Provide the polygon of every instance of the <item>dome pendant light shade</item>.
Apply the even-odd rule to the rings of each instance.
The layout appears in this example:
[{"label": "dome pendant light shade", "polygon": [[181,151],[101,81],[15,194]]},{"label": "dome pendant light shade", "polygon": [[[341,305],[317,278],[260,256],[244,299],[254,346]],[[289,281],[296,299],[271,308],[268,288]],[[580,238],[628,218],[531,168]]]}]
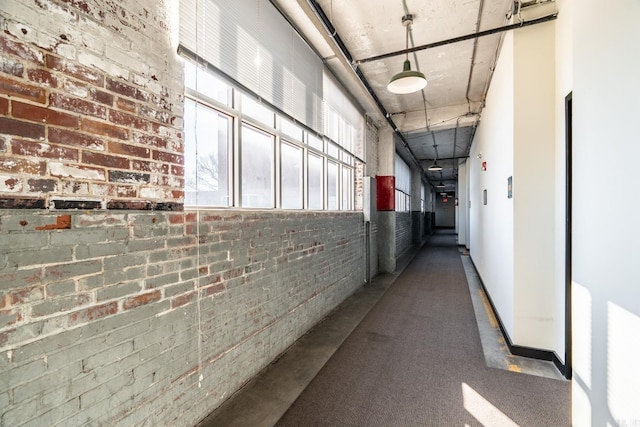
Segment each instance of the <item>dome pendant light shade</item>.
[{"label": "dome pendant light shade", "polygon": [[392,77],[387,86],[387,89],[394,94],[409,94],[420,90],[427,86],[427,81],[423,73],[416,71],[412,71],[411,68],[410,61],[406,59],[403,66],[403,71]]},{"label": "dome pendant light shade", "polygon": [[428,171],[442,171],[443,169],[443,167],[437,163],[437,160],[436,162],[428,167]]},{"label": "dome pendant light shade", "polygon": [[402,23],[405,28],[405,45],[407,50],[406,57],[403,66],[403,71],[393,76],[387,86],[387,90],[395,94],[407,94],[419,91],[426,87],[427,83],[425,75],[418,71],[412,71],[408,53],[409,37],[410,28],[413,22],[413,15],[405,15],[402,19]]}]

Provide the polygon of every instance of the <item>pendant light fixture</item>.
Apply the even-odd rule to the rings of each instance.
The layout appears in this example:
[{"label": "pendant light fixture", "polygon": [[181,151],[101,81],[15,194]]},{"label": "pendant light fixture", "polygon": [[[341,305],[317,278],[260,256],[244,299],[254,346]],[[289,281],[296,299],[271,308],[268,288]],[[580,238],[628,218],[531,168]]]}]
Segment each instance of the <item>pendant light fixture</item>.
[{"label": "pendant light fixture", "polygon": [[[387,85],[387,89],[394,94],[407,94],[419,91],[427,85],[427,80],[423,73],[411,70],[411,66],[407,51],[403,67],[403,71],[393,76]],[[406,29],[406,48],[408,51],[408,45],[409,31],[413,21],[413,15],[406,15],[402,18],[402,22]]]},{"label": "pendant light fixture", "polygon": [[443,170],[443,166],[439,164],[438,163],[438,152],[437,148],[438,146],[435,142],[435,137],[433,133],[431,135],[434,140],[433,149],[435,154],[434,163],[428,167],[428,171],[441,171]]},{"label": "pendant light fixture", "polygon": [[439,165],[437,162],[437,158],[434,163],[428,167],[428,171],[442,171],[443,169],[442,165]]}]

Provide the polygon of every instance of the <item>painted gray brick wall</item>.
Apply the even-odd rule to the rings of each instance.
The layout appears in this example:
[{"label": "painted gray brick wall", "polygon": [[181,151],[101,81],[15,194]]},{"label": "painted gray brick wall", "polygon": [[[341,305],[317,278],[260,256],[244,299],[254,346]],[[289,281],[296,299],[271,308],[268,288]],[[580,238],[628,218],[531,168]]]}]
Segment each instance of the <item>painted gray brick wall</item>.
[{"label": "painted gray brick wall", "polygon": [[395,231],[396,239],[396,256],[399,256],[407,249],[412,245],[414,237],[412,231],[412,217],[411,212],[396,212],[396,227]]},{"label": "painted gray brick wall", "polygon": [[[38,425],[139,425],[191,425],[203,418],[361,285],[364,280],[363,220],[360,213],[304,213],[223,211],[167,213],[2,210],[0,216],[0,364],[0,426]],[[59,216],[68,217],[69,228],[59,229],[46,226],[58,223]]]},{"label": "painted gray brick wall", "polygon": [[[183,201],[183,67],[172,32],[176,24],[178,2],[149,0],[99,1],[15,0],[0,2],[0,114],[4,123],[0,140],[0,200],[7,209],[0,209],[0,426],[29,425],[191,425],[204,417],[362,284],[364,277],[363,215],[359,213],[267,212],[228,211],[159,213],[147,209],[180,209]],[[63,210],[64,205],[74,205],[79,210]]]}]

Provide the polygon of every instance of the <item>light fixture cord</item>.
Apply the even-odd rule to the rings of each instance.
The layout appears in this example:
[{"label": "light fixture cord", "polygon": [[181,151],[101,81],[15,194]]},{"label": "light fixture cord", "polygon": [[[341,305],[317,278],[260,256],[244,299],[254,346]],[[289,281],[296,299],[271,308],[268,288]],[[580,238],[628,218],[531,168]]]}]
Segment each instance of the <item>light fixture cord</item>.
[{"label": "light fixture cord", "polygon": [[406,48],[406,59],[407,61],[409,57],[408,46],[409,34],[409,30],[410,24],[406,26],[406,38],[405,36],[406,42],[405,44]]}]

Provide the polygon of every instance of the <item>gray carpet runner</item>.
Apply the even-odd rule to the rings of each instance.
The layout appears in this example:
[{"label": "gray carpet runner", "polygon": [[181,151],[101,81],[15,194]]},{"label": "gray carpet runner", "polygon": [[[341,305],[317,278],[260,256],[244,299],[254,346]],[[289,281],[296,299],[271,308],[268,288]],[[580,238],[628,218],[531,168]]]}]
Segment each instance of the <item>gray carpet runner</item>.
[{"label": "gray carpet runner", "polygon": [[277,426],[472,426],[570,426],[570,382],[522,374],[486,367],[468,288],[454,234],[443,232],[433,235],[416,257],[333,356],[280,420]]}]

